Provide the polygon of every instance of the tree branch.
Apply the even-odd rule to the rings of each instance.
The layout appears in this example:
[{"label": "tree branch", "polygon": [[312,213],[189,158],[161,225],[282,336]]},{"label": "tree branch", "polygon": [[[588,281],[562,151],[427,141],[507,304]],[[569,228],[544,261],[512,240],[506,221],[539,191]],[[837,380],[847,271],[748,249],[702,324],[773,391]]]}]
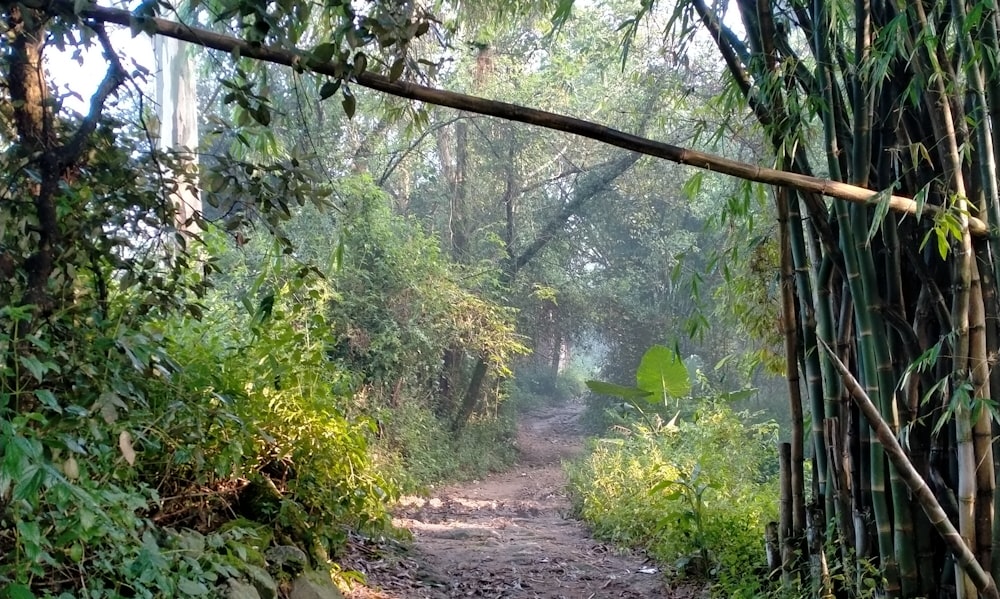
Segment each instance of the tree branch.
[{"label": "tree branch", "polygon": [[60,165],[65,166],[73,163],[79,158],[87,139],[94,132],[107,100],[126,80],[127,76],[102,24],[88,24],[96,34],[101,44],[105,56],[109,63],[107,73],[92,98],[89,112],[74,135],[61,150],[58,158]]},{"label": "tree branch", "polygon": [[[579,211],[584,204],[606,188],[616,179],[627,171],[637,162],[640,157],[639,153],[629,153],[614,161],[592,175],[597,180],[590,180],[578,181],[574,198],[561,209],[553,218],[549,220],[532,243],[523,250],[515,259],[512,254],[514,271],[521,270],[541,250],[545,247],[566,224],[569,219]],[[582,190],[580,184],[585,186]]]},{"label": "tree branch", "polygon": [[[785,172],[732,160],[715,155],[644,138],[584,120],[517,105],[390,79],[374,73],[362,73],[354,79],[358,85],[400,97],[570,133],[628,150],[707,170],[761,183],[785,186],[855,203],[868,204],[874,201],[877,192],[865,188],[802,174]],[[152,29],[158,34],[246,57],[298,68],[308,68],[319,74],[336,77],[338,71],[336,63],[312,64],[303,53],[261,45],[254,45],[239,39],[159,18],[150,18]],[[133,18],[128,11],[104,7],[92,6],[80,11],[80,15],[91,19],[128,26]],[[887,199],[890,210],[915,215],[918,207],[913,199],[891,194]],[[987,235],[988,226],[979,218],[969,218],[969,230],[976,235]],[[72,11],[72,3],[62,0],[55,0],[49,7]],[[930,217],[942,211],[939,206],[924,206],[922,211]]]}]

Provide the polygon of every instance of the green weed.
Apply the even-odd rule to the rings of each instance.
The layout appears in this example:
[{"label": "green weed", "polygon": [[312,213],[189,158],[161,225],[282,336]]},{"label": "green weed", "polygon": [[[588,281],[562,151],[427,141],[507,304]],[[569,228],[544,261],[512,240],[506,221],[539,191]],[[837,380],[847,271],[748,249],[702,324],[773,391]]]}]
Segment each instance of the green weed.
[{"label": "green weed", "polygon": [[724,597],[742,588],[756,597],[764,590],[757,574],[765,565],[763,533],[765,523],[776,517],[776,428],[770,424],[744,426],[743,417],[721,403],[707,403],[692,418],[666,423],[655,414],[647,421],[617,427],[615,436],[594,441],[587,457],[569,467],[570,486],[576,512],[591,525],[597,536],[616,543],[643,549],[662,562],[671,565],[677,574],[711,578]]}]

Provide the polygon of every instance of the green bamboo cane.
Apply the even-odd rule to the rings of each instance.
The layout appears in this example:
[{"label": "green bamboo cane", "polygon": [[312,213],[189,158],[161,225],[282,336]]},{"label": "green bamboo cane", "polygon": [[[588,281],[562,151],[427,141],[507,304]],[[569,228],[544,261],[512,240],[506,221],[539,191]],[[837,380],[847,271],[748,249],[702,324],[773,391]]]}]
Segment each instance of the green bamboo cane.
[{"label": "green bamboo cane", "polygon": [[[854,301],[861,379],[869,396],[874,398],[883,416],[888,416],[893,422],[894,406],[891,399],[885,396],[895,385],[885,386],[886,368],[892,371],[885,342],[886,331],[874,317],[878,294],[871,252],[864,234],[868,231],[867,210],[850,210],[838,203],[837,208],[841,224],[841,249],[844,253],[848,280]],[[866,186],[871,170],[871,123],[874,112],[874,94],[865,74],[869,61],[871,46],[871,6],[869,0],[855,0],[855,57],[853,145],[851,151],[852,179]],[[876,523],[880,559],[886,582],[885,592],[888,597],[899,596],[901,585],[892,518],[889,508],[891,498],[886,485],[884,450],[879,442],[871,442],[869,455],[872,493],[872,508]],[[851,227],[842,226],[850,221]]]},{"label": "green bamboo cane", "polygon": [[[839,219],[842,223],[852,222],[852,227],[841,226],[842,250],[855,310],[856,341],[860,374],[867,394],[875,398],[882,410],[884,404],[878,382],[878,360],[875,347],[877,342],[872,315],[874,306],[871,293],[865,289],[860,262],[865,258],[871,259],[870,254],[864,251],[865,239],[857,240],[855,221],[849,217],[848,208],[842,204],[837,204]],[[867,470],[870,476],[872,511],[875,518],[879,555],[886,582],[886,592],[888,597],[896,597],[899,592],[898,564],[896,559],[885,469],[884,452],[879,442],[871,441],[868,449]],[[863,442],[868,431],[862,431]]]},{"label": "green bamboo cane", "polygon": [[[970,353],[969,320],[972,263],[972,246],[969,231],[969,208],[959,147],[958,123],[953,112],[954,108],[945,83],[954,84],[954,77],[949,77],[946,64],[941,62],[937,53],[928,49],[926,45],[913,43],[915,64],[926,85],[924,100],[934,135],[940,141],[936,147],[946,174],[955,210],[954,216],[958,222],[958,242],[953,248],[952,264],[953,296],[950,316],[954,332],[952,371],[955,386],[965,385],[969,379],[969,357]],[[954,425],[958,468],[959,531],[971,548],[976,546],[975,505],[977,493],[976,468],[971,413],[960,405],[954,412]],[[929,35],[935,31],[930,25],[922,2],[900,4],[900,10],[913,14],[915,35]],[[966,574],[956,566],[956,585],[960,599],[976,597],[976,591]]]},{"label": "green bamboo cane", "polygon": [[798,325],[794,287],[794,272],[790,246],[788,189],[779,187],[775,191],[779,225],[781,276],[781,323],[786,355],[786,379],[789,392],[789,403],[791,415],[792,434],[790,448],[791,520],[791,537],[797,541],[802,539],[805,527],[804,519],[802,438],[803,416],[798,364]]},{"label": "green bamboo cane", "polygon": [[[807,243],[798,197],[795,192],[789,192],[788,219],[791,252],[798,298],[798,323],[801,331],[802,349],[806,383],[805,387],[811,411],[811,427],[816,475],[819,482],[819,496],[817,500],[825,507],[827,496],[827,478],[828,474],[827,453],[824,432],[825,407],[824,402],[824,387],[820,361],[821,354],[816,344],[816,304],[810,279],[813,274],[807,254],[811,247],[815,253],[818,244],[813,242]],[[812,262],[818,266],[820,262]]]},{"label": "green bamboo cane", "polygon": [[984,568],[990,568],[992,564],[993,499],[995,492],[994,463],[991,419],[988,410],[983,407],[990,399],[989,376],[989,360],[987,351],[985,310],[982,287],[977,264],[974,259],[970,295],[970,369],[975,401],[979,403],[978,415],[974,414],[973,429],[973,444],[975,453],[977,494],[975,520],[977,545],[976,553],[980,563]]},{"label": "green bamboo cane", "polygon": [[925,481],[912,465],[888,424],[882,418],[878,409],[857,380],[829,347],[822,344],[823,350],[830,356],[855,401],[876,434],[880,442],[886,449],[888,458],[895,464],[907,486],[942,537],[950,552],[955,556],[958,566],[970,579],[986,599],[1000,599],[1000,595],[993,579],[980,565],[971,550],[951,523],[942,507]]},{"label": "green bamboo cane", "polygon": [[[904,368],[897,368],[897,363],[904,362],[907,352],[902,349],[908,343],[895,328],[889,328],[883,315],[895,312],[905,314],[903,284],[899,260],[902,255],[895,218],[883,219],[881,227],[882,240],[886,249],[881,278],[876,273],[874,261],[863,255],[860,264],[866,290],[878,290],[879,278],[883,281],[886,297],[875,301],[883,303],[872,317],[876,330],[882,332],[882,339],[874,339],[879,385],[883,402],[883,416],[894,430],[900,430],[899,408],[901,403],[897,391],[897,372],[902,372]],[[899,567],[901,593],[905,598],[921,595],[911,500],[895,466],[890,461],[889,470],[893,516],[892,520],[895,556]],[[891,146],[895,141],[895,131],[889,131],[890,116],[894,107],[892,102],[886,95],[882,95],[878,107],[880,148]],[[889,170],[885,154],[879,154],[878,173],[882,181],[889,180]],[[859,225],[867,220],[859,211]],[[906,410],[908,418],[913,416]]]},{"label": "green bamboo cane", "polygon": [[[997,323],[1000,316],[998,312],[996,286],[1000,280],[1000,237],[992,234],[989,245],[989,256],[983,256],[983,265],[980,269],[987,327],[986,332],[988,348],[997,348],[1000,343]],[[1000,135],[995,134],[1000,126],[1000,64],[995,60],[981,60],[984,76],[984,87],[990,120],[988,128],[992,135],[991,162],[984,161],[981,175],[984,180],[995,184],[997,180],[996,163],[1000,148]],[[983,24],[981,34],[975,37],[981,45],[980,52],[985,56],[1000,57],[1000,36],[998,32],[998,21],[1000,14],[993,2],[983,2],[984,13],[981,17]],[[1000,574],[1000,520],[997,516],[1000,511],[1000,488],[995,484],[1000,475],[1000,459],[994,454],[993,524],[990,537],[992,541],[990,569],[995,580]],[[980,211],[990,230],[996,230],[1000,225],[1000,199],[986,195],[985,210]],[[990,380],[991,398],[1000,398],[1000,369],[993,368],[989,375]],[[1000,435],[1000,426],[993,422],[990,430],[995,435]]]},{"label": "green bamboo cane", "polygon": [[[974,172],[979,190],[977,211],[992,228],[1000,224],[1000,192],[998,188],[996,157],[998,149],[994,128],[1000,115],[990,116],[990,109],[1000,109],[1000,83],[995,60],[1000,50],[996,25],[997,11],[992,2],[982,4],[984,12],[979,17],[981,25],[973,32],[964,3],[952,0],[955,15],[972,108],[969,112],[977,150],[974,156],[978,167]],[[993,234],[977,253],[981,258],[983,269],[973,259],[970,301],[970,368],[977,401],[986,401],[998,395],[992,391],[1000,386],[1000,377],[990,371],[987,349],[997,347],[997,324],[988,327],[988,312],[996,313],[995,283],[1000,266],[996,259],[1000,250],[1000,238]],[[983,409],[973,424],[973,442],[977,467],[976,533],[977,539],[977,556],[981,564],[996,574],[1000,568],[996,555],[1000,525],[996,516],[1000,501],[996,483],[996,458],[992,444],[993,425],[987,411]],[[994,60],[981,60],[988,53],[992,53]]]}]

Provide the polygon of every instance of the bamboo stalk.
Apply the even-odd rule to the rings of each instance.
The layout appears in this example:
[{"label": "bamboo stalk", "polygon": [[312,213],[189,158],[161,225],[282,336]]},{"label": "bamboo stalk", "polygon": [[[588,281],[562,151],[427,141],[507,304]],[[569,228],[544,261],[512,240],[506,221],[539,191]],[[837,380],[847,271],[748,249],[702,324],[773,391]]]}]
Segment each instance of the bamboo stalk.
[{"label": "bamboo stalk", "polygon": [[[881,200],[893,211],[914,215],[920,211],[931,218],[940,213],[942,209],[931,204],[920,208],[912,198],[886,193],[878,197],[877,192],[857,186],[806,175],[781,171],[728,159],[715,155],[644,138],[580,119],[525,107],[396,80],[372,73],[363,73],[355,77],[354,83],[387,94],[474,113],[488,115],[565,132],[670,161],[757,182],[781,186],[855,203],[868,204]],[[191,42],[197,45],[272,63],[308,69],[318,74],[337,77],[339,66],[332,62],[316,63],[309,60],[306,53],[250,43],[236,38],[164,19],[149,17],[149,27],[157,34]],[[133,18],[129,11],[89,5],[78,13],[81,17],[128,26]],[[63,0],[45,2],[34,0],[31,4],[71,12],[74,4]],[[979,218],[969,217],[969,230],[976,235],[986,235],[989,229]]]},{"label": "bamboo stalk", "polygon": [[[949,77],[937,54],[921,45],[916,57],[924,72],[928,88],[925,97],[931,124],[939,141],[938,148],[949,184],[949,192],[953,194],[960,229],[958,242],[953,249],[952,270],[954,293],[952,297],[951,317],[954,328],[953,372],[956,387],[965,384],[969,381],[970,351],[969,320],[973,256],[971,238],[967,217],[969,209],[967,192],[959,149],[958,124],[945,83],[954,84],[955,78]],[[976,547],[976,464],[970,411],[965,407],[960,405],[954,412],[958,474],[959,530],[969,547]],[[976,599],[976,589],[956,564],[956,584],[959,599]],[[922,2],[909,4],[919,26],[923,31],[932,31]],[[960,46],[964,36],[960,35]]]},{"label": "bamboo stalk", "polygon": [[[976,483],[977,495],[975,507],[976,553],[980,563],[985,569],[992,566],[992,539],[994,512],[993,496],[995,492],[994,463],[991,420],[988,409],[981,407],[973,422],[973,444],[976,468]],[[989,362],[986,339],[986,322],[981,281],[977,264],[973,260],[970,299],[970,373],[976,402],[988,402],[991,398],[989,382]]]},{"label": "bamboo stalk", "polygon": [[794,543],[792,533],[792,491],[791,468],[791,444],[782,442],[779,446],[779,476],[780,488],[779,511],[779,538],[781,554],[781,578],[784,586],[790,589],[792,581],[792,573],[794,569]]},{"label": "bamboo stalk", "polygon": [[[878,286],[874,279],[874,266],[865,235],[859,231],[867,231],[867,218],[863,207],[837,203],[836,208],[840,223],[851,222],[851,228],[841,227],[841,245],[855,312],[859,374],[869,395],[874,398],[883,416],[894,422],[892,391],[894,383],[884,384],[886,363],[891,367],[885,344],[885,331],[880,318],[876,318],[878,295]],[[889,505],[894,500],[887,481],[884,451],[878,440],[869,443],[868,466],[871,489],[871,507],[875,518],[880,564],[886,581],[885,588],[887,596],[894,597],[900,593],[899,568],[895,546],[892,516]]]},{"label": "bamboo stalk", "polygon": [[[797,295],[797,324],[802,343],[801,353],[804,366],[806,395],[809,401],[815,474],[819,484],[817,497],[813,500],[825,507],[827,492],[826,488],[828,469],[823,421],[825,417],[824,386],[820,362],[821,353],[816,346],[817,327],[813,285],[810,280],[813,271],[809,265],[808,249],[817,250],[817,244],[807,242],[805,238],[806,229],[800,210],[800,204],[796,194],[786,191],[788,195],[788,212],[789,242]],[[821,262],[812,262],[818,266]]]},{"label": "bamboo stalk", "polygon": [[790,448],[791,520],[791,536],[797,539],[802,539],[806,528],[805,517],[803,456],[803,413],[798,364],[798,342],[799,332],[794,289],[794,269],[791,254],[789,224],[789,191],[784,188],[777,188],[776,193],[779,227],[782,301],[781,308],[781,323],[786,355],[786,380],[789,393],[789,402],[792,428]]},{"label": "bamboo stalk", "polygon": [[949,520],[945,512],[924,479],[920,475],[909,460],[890,427],[882,418],[878,409],[849,370],[830,348],[827,344],[821,342],[821,347],[827,352],[855,402],[873,430],[881,444],[885,447],[887,458],[896,465],[909,490],[915,497],[935,528],[941,536],[962,570],[973,582],[978,590],[988,599],[1000,599],[1000,595],[991,575],[981,567],[971,549],[967,546],[962,537]]}]

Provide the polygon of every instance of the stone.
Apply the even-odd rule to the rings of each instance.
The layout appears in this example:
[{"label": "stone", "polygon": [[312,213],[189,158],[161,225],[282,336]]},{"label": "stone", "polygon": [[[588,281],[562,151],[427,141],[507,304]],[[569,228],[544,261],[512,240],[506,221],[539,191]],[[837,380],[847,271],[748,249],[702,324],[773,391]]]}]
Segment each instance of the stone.
[{"label": "stone", "polygon": [[259,594],[261,599],[276,599],[278,592],[278,586],[275,580],[262,568],[249,564],[245,564],[242,569],[249,582],[256,589]]},{"label": "stone", "polygon": [[308,566],[308,558],[305,552],[297,547],[290,545],[283,545],[270,548],[265,552],[265,557],[267,561],[278,569],[287,571],[293,574],[303,571]]},{"label": "stone", "polygon": [[307,571],[294,580],[293,584],[290,599],[343,599],[343,596],[332,581],[328,573],[323,573],[315,571]]},{"label": "stone", "polygon": [[225,594],[226,599],[262,599],[256,588],[252,585],[244,581],[233,579],[228,580],[228,587]]}]

